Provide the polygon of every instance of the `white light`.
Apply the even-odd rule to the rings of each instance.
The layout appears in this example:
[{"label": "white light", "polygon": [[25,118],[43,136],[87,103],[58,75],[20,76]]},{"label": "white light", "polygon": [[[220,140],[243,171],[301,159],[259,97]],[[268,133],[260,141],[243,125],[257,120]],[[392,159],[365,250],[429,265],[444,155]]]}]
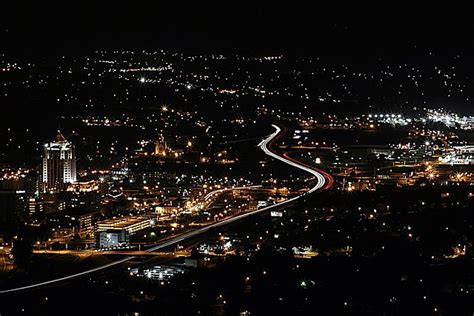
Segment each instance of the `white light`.
[{"label": "white light", "polygon": [[147,80],[143,77],[141,77],[140,80],[141,83],[145,83],[145,80]]}]

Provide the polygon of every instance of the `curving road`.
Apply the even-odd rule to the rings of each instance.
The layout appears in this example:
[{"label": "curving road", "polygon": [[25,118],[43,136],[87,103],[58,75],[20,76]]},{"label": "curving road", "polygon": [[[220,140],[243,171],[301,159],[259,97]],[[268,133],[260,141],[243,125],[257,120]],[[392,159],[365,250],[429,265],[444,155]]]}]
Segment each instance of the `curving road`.
[{"label": "curving road", "polygon": [[272,144],[282,135],[287,131],[285,127],[282,134],[282,128],[274,124],[271,126],[275,128],[275,132],[270,135],[259,144],[260,148],[268,155],[285,163],[294,167],[302,170],[311,174],[316,178],[317,182],[310,190],[303,194],[292,199],[291,200],[299,199],[305,195],[310,194],[319,189],[327,189],[332,187],[334,183],[334,179],[331,175],[324,171],[307,165],[289,157],[287,153],[281,155],[275,152],[272,148]]},{"label": "curving road", "polygon": [[[306,192],[300,195],[278,203],[273,204],[269,206],[261,208],[255,211],[238,215],[204,227],[180,235],[158,245],[152,247],[146,250],[148,252],[156,251],[170,246],[205,233],[214,228],[223,226],[250,216],[289,204],[317,190],[322,190],[330,188],[333,185],[334,181],[331,175],[319,169],[311,167],[307,165],[297,161],[286,154],[282,155],[275,152],[272,148],[273,143],[286,132],[276,125],[272,125],[276,130],[259,143],[259,147],[269,156],[281,161],[286,164],[309,173],[315,177],[316,181],[314,186]],[[58,283],[89,274],[115,266],[131,260],[135,256],[130,256],[120,260],[82,272],[56,279],[35,284],[4,290],[0,290],[0,294],[5,294],[28,290]]]}]

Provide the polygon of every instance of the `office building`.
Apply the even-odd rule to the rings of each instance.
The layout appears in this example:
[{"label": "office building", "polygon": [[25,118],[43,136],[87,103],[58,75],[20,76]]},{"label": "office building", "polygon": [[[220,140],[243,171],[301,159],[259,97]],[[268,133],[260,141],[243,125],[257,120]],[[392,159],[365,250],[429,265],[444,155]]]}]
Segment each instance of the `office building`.
[{"label": "office building", "polygon": [[60,192],[65,190],[69,184],[76,181],[76,162],[74,146],[69,142],[65,138],[59,131],[53,142],[50,142],[44,145],[44,152],[42,170],[41,184],[43,193],[50,192]]}]

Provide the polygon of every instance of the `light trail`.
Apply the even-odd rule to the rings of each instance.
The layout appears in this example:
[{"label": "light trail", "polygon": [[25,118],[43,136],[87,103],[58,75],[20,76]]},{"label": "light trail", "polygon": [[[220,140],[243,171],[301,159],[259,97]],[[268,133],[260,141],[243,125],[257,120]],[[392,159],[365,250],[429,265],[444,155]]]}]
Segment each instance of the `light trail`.
[{"label": "light trail", "polygon": [[303,194],[292,199],[299,199],[305,195],[310,194],[319,189],[326,189],[332,187],[334,181],[332,177],[327,173],[321,170],[309,166],[294,159],[290,157],[286,154],[280,155],[275,152],[271,147],[272,144],[277,138],[281,132],[281,128],[275,124],[271,125],[277,130],[270,135],[259,144],[260,148],[268,155],[285,163],[294,167],[302,170],[311,174],[317,178],[317,182],[310,190]]},{"label": "light trail", "polygon": [[26,286],[5,290],[0,291],[0,294],[4,294],[22,291],[36,288],[62,282],[85,275],[98,271],[123,263],[130,260],[135,257],[127,257],[123,259],[101,266],[85,271],[81,272],[71,275],[56,279],[39,283],[34,284]]},{"label": "light trail", "polygon": [[[182,234],[156,246],[146,249],[147,253],[159,250],[205,233],[214,228],[223,226],[231,223],[275,208],[280,207],[295,201],[317,190],[330,188],[334,182],[333,178],[327,173],[323,171],[306,165],[293,159],[286,154],[282,155],[277,154],[271,147],[274,141],[281,136],[282,129],[276,125],[271,125],[275,128],[275,132],[271,134],[257,145],[269,156],[285,163],[291,166],[309,173],[315,177],[317,181],[313,187],[307,192],[284,201],[267,206],[252,212],[244,213],[216,223]],[[58,283],[106,269],[131,260],[135,256],[130,256],[123,259],[101,266],[85,271],[71,275],[56,279],[26,286],[5,290],[0,290],[0,294],[6,294],[28,290]]]}]

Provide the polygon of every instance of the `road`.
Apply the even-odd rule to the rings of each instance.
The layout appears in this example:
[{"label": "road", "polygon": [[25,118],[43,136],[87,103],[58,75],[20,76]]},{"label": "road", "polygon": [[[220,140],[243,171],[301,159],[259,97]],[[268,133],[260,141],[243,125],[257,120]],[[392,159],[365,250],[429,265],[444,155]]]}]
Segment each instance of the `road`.
[{"label": "road", "polygon": [[[302,198],[307,195],[319,190],[329,189],[334,183],[333,177],[321,170],[309,166],[297,161],[286,154],[280,155],[272,149],[273,143],[287,130],[275,125],[271,126],[276,130],[260,142],[259,146],[265,154],[286,164],[304,171],[314,176],[317,181],[311,189],[300,195],[291,198],[282,202],[276,203],[269,206],[258,209],[252,212],[244,213],[198,229],[191,231],[175,237],[167,241],[147,249],[147,253],[159,250],[192,238],[205,233],[211,229],[223,226],[241,220],[250,216],[284,206]],[[38,288],[44,286],[58,283],[89,274],[116,266],[131,260],[135,257],[133,255],[120,260],[101,266],[75,274],[35,284],[4,290],[0,290],[0,294],[5,294]]]},{"label": "road", "polygon": [[180,251],[168,252],[170,251],[162,252],[150,252],[145,250],[141,251],[137,250],[110,250],[98,252],[94,250],[35,250],[33,253],[37,255],[43,255],[41,254],[50,255],[63,255],[67,254],[76,256],[81,257],[86,257],[99,254],[103,255],[140,256],[149,256],[172,257],[186,256],[190,253],[185,251]]}]

